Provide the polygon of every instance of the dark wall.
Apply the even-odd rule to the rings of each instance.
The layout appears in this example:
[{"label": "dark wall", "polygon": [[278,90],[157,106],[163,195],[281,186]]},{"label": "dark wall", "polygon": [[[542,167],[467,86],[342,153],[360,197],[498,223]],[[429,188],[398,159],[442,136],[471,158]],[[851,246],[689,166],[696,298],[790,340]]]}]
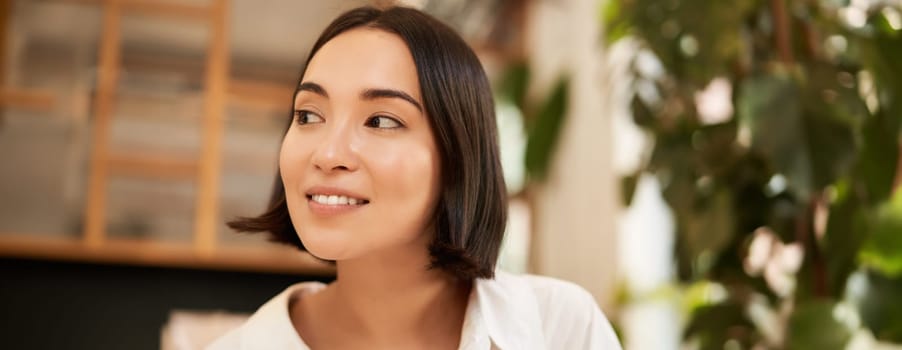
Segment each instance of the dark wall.
[{"label": "dark wall", "polygon": [[302,276],[146,267],[72,263],[0,258],[0,348],[9,349],[158,349],[160,345],[160,332],[171,310],[223,310],[250,313],[291,284],[303,281],[320,279]]}]

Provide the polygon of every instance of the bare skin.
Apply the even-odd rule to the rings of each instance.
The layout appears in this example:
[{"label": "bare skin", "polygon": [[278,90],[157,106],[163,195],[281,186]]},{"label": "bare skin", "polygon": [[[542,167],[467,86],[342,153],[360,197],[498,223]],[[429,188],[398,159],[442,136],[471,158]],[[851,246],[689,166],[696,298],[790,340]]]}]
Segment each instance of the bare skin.
[{"label": "bare skin", "polygon": [[[430,262],[428,245],[434,235],[429,223],[439,197],[441,166],[436,144],[424,110],[415,65],[405,43],[396,35],[375,29],[353,29],[330,40],[311,59],[295,101],[296,119],[284,140],[280,157],[280,168],[286,191],[287,204],[295,228],[308,251],[321,258],[337,261],[337,280],[319,292],[303,296],[291,304],[289,312],[294,328],[306,344],[313,349],[457,349],[472,283],[457,280],[440,269],[427,269]],[[354,202],[325,202],[321,197],[334,195],[354,197]]]},{"label": "bare skin", "polygon": [[[338,263],[338,279],[320,292],[299,299],[291,308],[292,321],[300,336],[313,349],[457,349],[460,340],[463,321],[471,285],[454,279],[442,271],[424,269],[425,256],[394,256],[387,254]],[[397,266],[407,266],[403,270]]]}]

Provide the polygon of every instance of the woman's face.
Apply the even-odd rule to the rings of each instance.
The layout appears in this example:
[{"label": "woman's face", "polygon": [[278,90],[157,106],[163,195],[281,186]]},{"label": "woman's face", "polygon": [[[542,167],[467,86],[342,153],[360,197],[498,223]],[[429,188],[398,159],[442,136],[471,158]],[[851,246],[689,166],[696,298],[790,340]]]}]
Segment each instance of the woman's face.
[{"label": "woman's face", "polygon": [[286,192],[287,205],[294,226],[306,248],[317,257],[330,260],[346,260],[364,256],[369,253],[399,248],[424,249],[432,235],[428,229],[437,200],[440,184],[440,162],[436,144],[423,105],[414,61],[405,43],[397,35],[376,29],[360,28],[340,34],[322,46],[309,63],[294,101],[295,117],[281,147],[280,169]]}]

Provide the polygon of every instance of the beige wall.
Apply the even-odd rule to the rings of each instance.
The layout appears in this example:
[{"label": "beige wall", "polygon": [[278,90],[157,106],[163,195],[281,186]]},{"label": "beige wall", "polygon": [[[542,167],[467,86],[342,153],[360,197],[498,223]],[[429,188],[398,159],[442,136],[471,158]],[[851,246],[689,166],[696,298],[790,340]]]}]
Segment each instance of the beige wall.
[{"label": "beige wall", "polygon": [[598,2],[590,0],[569,0],[565,1],[536,1],[532,7],[528,37],[531,62],[537,90],[547,90],[563,72],[571,76],[568,114],[547,181],[537,188],[535,198],[535,229],[532,247],[531,271],[535,273],[557,277],[577,283],[589,290],[605,309],[612,307],[616,273],[616,214],[619,209],[617,183],[612,166],[611,121],[602,84],[602,57],[599,37]]}]

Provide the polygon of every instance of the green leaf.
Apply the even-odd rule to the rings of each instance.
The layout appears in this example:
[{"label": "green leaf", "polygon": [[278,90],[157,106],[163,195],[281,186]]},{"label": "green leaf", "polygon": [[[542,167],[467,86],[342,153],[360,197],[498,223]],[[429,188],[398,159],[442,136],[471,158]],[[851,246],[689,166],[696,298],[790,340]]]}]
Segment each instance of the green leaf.
[{"label": "green leaf", "polygon": [[525,111],[531,106],[525,106],[525,99],[531,74],[527,62],[518,62],[513,64],[505,70],[497,86],[496,90],[499,98],[506,100],[517,106],[520,110]]},{"label": "green leaf", "polygon": [[899,155],[898,136],[898,123],[882,111],[867,119],[863,127],[862,134],[863,143],[860,154],[860,159],[856,167],[856,173],[861,179],[862,185],[867,191],[867,200],[869,204],[876,204],[887,200],[892,192]]},{"label": "green leaf", "polygon": [[714,1],[694,0],[672,1],[648,0],[621,1],[621,17],[626,18],[636,35],[643,40],[661,61],[666,70],[682,82],[687,82],[691,85],[702,86],[715,77],[729,74],[733,68],[732,64],[740,59],[746,49],[743,28],[744,21],[754,7],[756,0],[728,0]]},{"label": "green leaf", "polygon": [[859,129],[860,122],[869,116],[868,109],[860,96],[852,73],[832,65],[821,62],[811,62],[805,68],[806,77],[802,84],[804,133],[799,141],[807,143],[808,155],[812,170],[812,185],[815,190],[819,190],[831,184],[851,170],[857,155],[856,133]]},{"label": "green leaf", "polygon": [[881,110],[875,115],[870,117],[864,124],[861,131],[862,144],[855,170],[856,177],[860,179],[861,185],[867,192],[863,199],[868,206],[875,206],[887,200],[892,192],[894,182],[899,159],[898,135],[897,128],[891,119]]},{"label": "green leaf", "polygon": [[[787,179],[789,189],[801,200],[805,200],[849,172],[856,156],[855,126],[853,121],[860,118],[864,107],[857,95],[849,97],[848,91],[828,93],[841,96],[828,98],[835,102],[824,101],[821,91],[835,88],[836,82],[820,82],[816,79],[810,79],[803,87],[788,76],[770,75],[759,75],[746,80],[741,86],[737,110],[741,127],[750,131],[752,151],[764,157],[777,173],[783,174]],[[812,65],[810,74],[816,76],[825,74],[834,76],[838,73],[834,70]]]},{"label": "green leaf", "polygon": [[875,16],[876,24],[885,30],[875,32],[872,38],[860,37],[857,42],[862,48],[862,62],[873,77],[879,102],[879,111],[865,123],[863,130],[864,142],[859,170],[869,194],[868,199],[872,204],[881,201],[891,193],[899,155],[899,134],[902,123],[902,65],[902,36],[899,31],[885,28],[888,24],[885,16]]},{"label": "green leaf", "polygon": [[621,199],[623,207],[629,207],[631,203],[638,181],[640,175],[641,177],[641,172],[627,176],[621,177]]},{"label": "green leaf", "polygon": [[899,298],[902,294],[902,278],[888,278],[873,271],[853,275],[860,278],[850,278],[850,286],[848,295],[857,306],[864,326],[872,331],[876,338],[883,341],[902,343],[902,303],[899,302]]},{"label": "green leaf", "polygon": [[809,149],[804,141],[804,123],[798,86],[787,76],[767,75],[757,75],[742,82],[737,103],[737,113],[741,127],[749,131],[751,139],[751,149],[767,160],[776,172],[781,173],[787,178],[788,187],[802,198],[807,198],[813,190],[811,162],[808,157]]},{"label": "green leaf", "polygon": [[688,241],[687,248],[695,258],[697,274],[704,275],[712,267],[714,260],[731,241],[735,235],[734,228],[735,216],[733,204],[733,196],[731,192],[725,189],[719,189],[711,196],[705,199],[704,203],[698,205],[693,215],[686,217],[685,227],[685,234],[682,238]]},{"label": "green leaf", "polygon": [[[858,37],[856,42],[862,49],[862,62],[864,66],[872,75],[876,85],[881,108],[893,126],[892,132],[899,132],[900,123],[902,123],[902,79],[898,78],[902,76],[902,37],[898,31],[890,33],[885,31],[875,31],[873,37]],[[886,18],[882,16],[876,16],[877,22],[886,22]]]},{"label": "green leaf", "polygon": [[698,341],[700,350],[724,350],[724,344],[729,340],[738,341],[745,349],[749,348],[760,338],[751,322],[746,315],[744,305],[728,300],[722,303],[698,307],[692,314],[688,325],[684,332],[684,338],[689,339],[694,339]]},{"label": "green leaf", "polygon": [[[891,25],[888,16],[884,13],[879,14],[881,15],[873,16],[871,20],[872,24],[886,36],[889,37],[899,37],[902,33],[900,30]],[[891,4],[886,4],[885,6],[891,9],[897,10],[896,14],[900,13],[897,11],[902,11],[902,9],[898,8],[893,8]]]},{"label": "green leaf", "polygon": [[601,2],[599,7],[600,13],[599,20],[604,24],[615,22],[622,18],[622,0],[610,0]]},{"label": "green leaf", "polygon": [[896,277],[902,277],[902,191],[897,191],[890,202],[878,208],[872,231],[859,254],[859,258],[863,265],[871,267],[887,276]]},{"label": "green leaf", "polygon": [[852,126],[845,122],[832,118],[828,115],[816,114],[807,110],[803,117],[804,129],[801,133],[802,137],[798,142],[806,143],[804,149],[808,151],[804,156],[810,165],[810,180],[811,190],[818,191],[833,183],[839,178],[849,172],[854,162],[857,152]]},{"label": "green leaf", "polygon": [[604,38],[604,44],[608,46],[621,39],[629,33],[630,29],[629,21],[626,19],[627,14],[623,12],[622,0],[609,0],[601,2],[600,9],[600,20],[605,29]]},{"label": "green leaf", "polygon": [[677,265],[677,275],[681,281],[687,281],[694,278],[693,264],[696,258],[695,251],[685,238],[686,234],[685,223],[690,216],[694,215],[696,197],[697,193],[695,189],[696,176],[691,166],[692,160],[692,150],[688,143],[688,134],[678,131],[658,134],[647,168],[655,174],[662,187],[662,196],[674,214],[676,228],[675,256]]},{"label": "green leaf", "polygon": [[559,81],[548,98],[539,110],[534,122],[528,133],[528,139],[525,154],[525,164],[528,173],[538,180],[544,179],[564,122],[567,106],[569,79],[564,79]]},{"label": "green leaf", "polygon": [[828,272],[828,291],[831,296],[838,297],[842,295],[849,275],[858,268],[858,253],[868,235],[866,212],[867,208],[863,206],[857,196],[845,194],[830,206],[828,220],[823,244]]},{"label": "green leaf", "polygon": [[735,142],[736,141],[737,127],[736,123],[724,123],[726,124],[707,125],[700,127],[692,136],[692,144],[699,156],[699,167],[702,173],[710,175],[714,177],[719,177],[723,175],[731,169],[735,167],[737,161],[741,161],[742,155]]},{"label": "green leaf", "polygon": [[820,350],[844,349],[851,337],[851,331],[847,325],[836,320],[834,316],[834,310],[836,303],[830,300],[813,300],[798,304],[790,317],[787,330],[787,350],[795,350],[822,349]]}]

